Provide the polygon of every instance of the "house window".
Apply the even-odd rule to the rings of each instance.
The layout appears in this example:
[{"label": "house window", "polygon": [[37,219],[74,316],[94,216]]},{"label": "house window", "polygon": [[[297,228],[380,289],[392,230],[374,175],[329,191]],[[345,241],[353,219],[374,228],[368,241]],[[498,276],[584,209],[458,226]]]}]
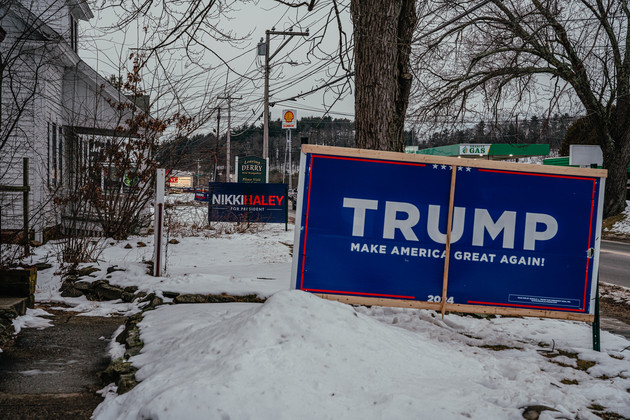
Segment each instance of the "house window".
[{"label": "house window", "polygon": [[71,14],[70,17],[70,41],[71,47],[73,51],[78,52],[78,22]]},{"label": "house window", "polygon": [[51,137],[50,122],[48,122],[47,125],[47,185],[49,189],[50,187],[51,173]]},{"label": "house window", "polygon": [[52,185],[53,187],[57,185],[57,127],[55,123],[52,123],[51,135],[52,141]]},{"label": "house window", "polygon": [[58,128],[59,134],[58,138],[59,144],[59,180],[60,184],[62,182],[63,172],[63,135],[62,128],[60,125]]}]

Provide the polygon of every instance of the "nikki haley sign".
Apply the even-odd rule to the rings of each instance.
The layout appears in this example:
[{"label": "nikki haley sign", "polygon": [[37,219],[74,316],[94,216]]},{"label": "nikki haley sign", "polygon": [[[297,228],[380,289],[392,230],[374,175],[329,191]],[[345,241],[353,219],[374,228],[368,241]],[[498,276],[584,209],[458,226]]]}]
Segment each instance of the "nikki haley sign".
[{"label": "nikki haley sign", "polygon": [[506,313],[586,320],[592,319],[598,261],[605,170],[557,168],[480,160],[447,158],[306,145],[303,149],[293,268],[293,287],[347,302],[428,308],[466,312]]},{"label": "nikki haley sign", "polygon": [[208,221],[245,222],[282,223],[287,223],[287,184],[259,183],[230,183],[210,182],[207,193],[198,193],[195,199],[208,201]]}]

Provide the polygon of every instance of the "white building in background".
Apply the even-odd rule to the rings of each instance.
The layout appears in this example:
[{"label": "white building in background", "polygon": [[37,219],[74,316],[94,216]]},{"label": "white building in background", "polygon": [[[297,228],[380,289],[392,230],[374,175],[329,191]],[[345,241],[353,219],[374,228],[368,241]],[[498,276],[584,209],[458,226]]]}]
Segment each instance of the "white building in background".
[{"label": "white building in background", "polygon": [[[29,198],[31,236],[42,242],[46,233],[62,223],[61,205],[55,202],[55,192],[67,187],[72,173],[77,168],[76,155],[88,158],[94,147],[107,142],[107,138],[116,135],[126,118],[116,109],[117,104],[126,103],[133,107],[129,100],[79,57],[79,24],[94,17],[86,0],[3,0],[0,4],[0,44],[0,69],[2,76],[0,89],[0,186],[22,185],[22,162],[24,157],[29,158],[30,193]],[[5,232],[22,229],[22,194],[0,192],[0,229]]]}]

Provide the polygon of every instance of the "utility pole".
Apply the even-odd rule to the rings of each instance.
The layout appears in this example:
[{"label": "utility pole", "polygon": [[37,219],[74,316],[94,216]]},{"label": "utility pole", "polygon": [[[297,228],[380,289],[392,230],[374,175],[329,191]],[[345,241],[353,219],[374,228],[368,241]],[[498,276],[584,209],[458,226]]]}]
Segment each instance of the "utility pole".
[{"label": "utility pole", "polygon": [[[270,60],[274,58],[281,49],[295,36],[308,36],[309,34],[308,30],[305,32],[281,31],[277,31],[273,30],[266,30],[265,53],[264,92],[264,119],[263,142],[263,159],[268,159],[269,136],[268,132],[269,124],[269,88]],[[270,55],[270,35],[284,35],[288,37],[278,48],[274,53]]]},{"label": "utility pole", "polygon": [[200,173],[200,163],[201,159],[196,159],[197,167],[196,173],[194,177],[193,178],[193,185],[192,187],[196,190],[200,183],[199,181]]},{"label": "utility pole", "polygon": [[218,152],[219,142],[220,130],[221,108],[217,106],[217,120],[216,141],[216,145],[214,155],[214,164],[213,179],[212,177],[213,182],[216,182],[217,169],[218,161]]},{"label": "utility pole", "polygon": [[231,132],[231,101],[234,99],[239,100],[243,97],[233,97],[229,95],[222,97],[218,97],[218,99],[222,99],[227,100],[228,104],[228,123],[226,145],[226,182],[230,182],[231,166]]}]

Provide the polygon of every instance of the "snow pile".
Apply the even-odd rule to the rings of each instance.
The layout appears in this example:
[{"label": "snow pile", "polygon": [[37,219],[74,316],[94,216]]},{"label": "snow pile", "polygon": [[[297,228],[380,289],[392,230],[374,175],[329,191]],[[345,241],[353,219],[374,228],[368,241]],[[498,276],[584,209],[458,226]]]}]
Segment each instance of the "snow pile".
[{"label": "snow pile", "polygon": [[625,210],[623,214],[623,218],[614,224],[609,231],[613,233],[630,235],[630,201],[626,201],[627,205]]},{"label": "snow pile", "polygon": [[43,317],[48,316],[53,316],[42,309],[37,308],[33,309],[27,308],[26,314],[22,316],[15,318],[12,322],[14,329],[16,335],[24,328],[30,328],[43,329],[49,327],[53,325],[51,320]]},{"label": "snow pile", "polygon": [[609,298],[618,303],[624,304],[630,307],[630,288],[625,287],[613,284],[601,282],[599,288],[600,294],[600,298]]},{"label": "snow pile", "polygon": [[[597,418],[589,407],[596,403],[624,416],[630,416],[630,367],[620,351],[629,344],[627,340],[605,333],[602,341],[608,353],[590,351],[590,327],[584,323],[514,318],[480,319],[450,315],[443,321],[431,311],[387,308],[358,308],[323,300],[303,292],[287,291],[275,294],[264,304],[205,304],[164,306],[147,313],[139,325],[145,346],[141,354],[132,358],[140,384],[120,397],[111,391],[95,413],[95,419],[256,418],[279,419],[519,418],[526,406],[545,405],[558,411],[545,411],[546,418]],[[587,360],[588,371],[577,368]]]},{"label": "snow pile", "polygon": [[165,195],[165,204],[182,204],[193,203],[195,195],[194,193],[173,193]]}]

